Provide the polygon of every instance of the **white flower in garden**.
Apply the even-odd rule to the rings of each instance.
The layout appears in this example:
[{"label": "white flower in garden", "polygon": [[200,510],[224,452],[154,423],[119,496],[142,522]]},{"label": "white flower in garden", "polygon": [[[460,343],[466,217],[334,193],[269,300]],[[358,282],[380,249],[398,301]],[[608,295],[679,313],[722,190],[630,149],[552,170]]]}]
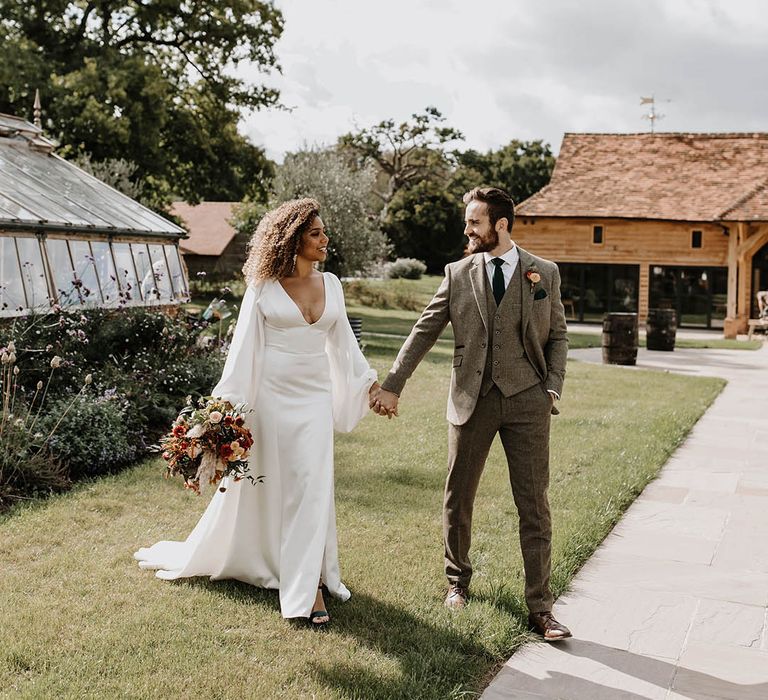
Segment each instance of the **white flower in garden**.
[{"label": "white flower in garden", "polygon": [[39,391],[43,388],[43,383],[40,379],[40,381],[38,381],[36,387],[38,392]]},{"label": "white flower in garden", "polygon": [[16,360],[16,356],[15,352],[10,352],[9,356],[8,357],[8,363],[11,364],[15,363]]},{"label": "white flower in garden", "polygon": [[18,366],[16,366],[13,371],[14,375],[14,376],[18,376],[18,375],[20,371]]},{"label": "white flower in garden", "polygon": [[3,352],[0,356],[0,363],[4,365],[9,363],[9,359],[10,357],[8,353],[7,352]]},{"label": "white flower in garden", "polygon": [[85,385],[90,385],[92,382],[92,374],[90,373],[88,373],[85,378]]},{"label": "white flower in garden", "polygon": [[60,367],[62,363],[62,358],[59,356],[55,356],[51,359],[50,364],[51,368],[55,369]]},{"label": "white flower in garden", "polygon": [[10,341],[8,345],[8,351],[12,353],[16,350],[14,341]]},{"label": "white flower in garden", "polygon": [[218,424],[222,420],[223,416],[222,412],[216,411],[212,411],[209,417],[209,421],[214,424]]}]

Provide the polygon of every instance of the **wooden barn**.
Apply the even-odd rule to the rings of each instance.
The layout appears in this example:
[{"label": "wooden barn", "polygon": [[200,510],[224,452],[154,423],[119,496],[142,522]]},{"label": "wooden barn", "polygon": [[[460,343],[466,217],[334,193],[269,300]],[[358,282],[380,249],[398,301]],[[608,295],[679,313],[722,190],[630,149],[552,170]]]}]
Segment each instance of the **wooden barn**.
[{"label": "wooden barn", "polygon": [[561,265],[563,302],[570,320],[599,321],[607,311],[637,311],[642,322],[649,308],[675,308],[682,327],[722,328],[728,338],[747,331],[747,320],[757,314],[755,294],[768,288],[768,133],[698,133],[565,134],[550,184],[518,206],[513,238],[523,247]]},{"label": "wooden barn", "polygon": [[246,257],[249,237],[244,234],[238,234],[230,223],[236,202],[202,202],[197,205],[191,205],[184,202],[174,202],[170,211],[182,220],[188,231],[188,237],[180,242],[180,247],[189,275],[192,280],[204,275],[208,280],[229,280],[238,278]]}]

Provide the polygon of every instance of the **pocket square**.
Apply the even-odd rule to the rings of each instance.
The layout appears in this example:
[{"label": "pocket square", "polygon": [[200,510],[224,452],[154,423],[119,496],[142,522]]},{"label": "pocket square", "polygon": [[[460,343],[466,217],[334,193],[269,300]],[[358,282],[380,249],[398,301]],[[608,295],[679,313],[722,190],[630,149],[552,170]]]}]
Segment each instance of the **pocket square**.
[{"label": "pocket square", "polygon": [[540,289],[535,292],[534,296],[534,300],[540,300],[545,298],[548,296],[546,291],[544,289]]}]

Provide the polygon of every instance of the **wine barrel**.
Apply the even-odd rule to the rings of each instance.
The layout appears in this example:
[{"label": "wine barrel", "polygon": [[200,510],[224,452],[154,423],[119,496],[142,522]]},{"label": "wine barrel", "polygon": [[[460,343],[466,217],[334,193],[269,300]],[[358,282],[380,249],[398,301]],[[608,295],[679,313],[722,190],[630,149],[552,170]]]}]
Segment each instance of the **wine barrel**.
[{"label": "wine barrel", "polygon": [[636,313],[606,313],[603,321],[602,348],[603,362],[607,364],[632,365],[636,364],[638,344],[638,322]]},{"label": "wine barrel", "polygon": [[362,319],[359,317],[347,317],[356,339],[359,345],[362,339]]},{"label": "wine barrel", "polygon": [[677,323],[676,311],[672,309],[649,309],[646,321],[646,346],[648,350],[665,351],[673,351],[675,346]]}]

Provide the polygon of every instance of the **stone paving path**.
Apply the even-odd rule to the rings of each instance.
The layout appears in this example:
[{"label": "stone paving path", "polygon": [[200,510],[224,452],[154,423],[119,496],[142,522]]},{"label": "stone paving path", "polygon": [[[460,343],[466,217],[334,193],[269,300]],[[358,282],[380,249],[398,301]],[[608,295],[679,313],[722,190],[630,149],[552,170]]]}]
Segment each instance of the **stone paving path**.
[{"label": "stone paving path", "polygon": [[[573,630],[575,638],[556,645],[528,644],[512,657],[482,695],[482,700],[509,698],[581,700],[657,699],[662,700],[768,700],[768,343],[760,351],[679,349],[672,353],[638,351],[638,367],[725,377],[728,385],[681,446],[575,578],[570,591],[556,602],[554,614]],[[573,359],[600,362],[600,349],[573,350]]]}]

